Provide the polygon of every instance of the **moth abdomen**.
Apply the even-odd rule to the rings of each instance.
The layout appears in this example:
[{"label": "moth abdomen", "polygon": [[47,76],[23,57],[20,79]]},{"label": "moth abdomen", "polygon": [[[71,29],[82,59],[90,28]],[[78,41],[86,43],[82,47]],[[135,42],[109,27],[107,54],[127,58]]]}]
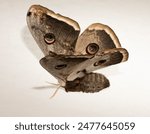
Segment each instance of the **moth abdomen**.
[{"label": "moth abdomen", "polygon": [[81,92],[91,93],[98,92],[103,89],[109,87],[110,85],[109,81],[104,75],[96,73],[90,73],[88,74],[87,74],[83,77],[82,78],[78,78],[72,81],[67,81],[65,86],[65,90],[68,92],[78,92],[83,91]]}]

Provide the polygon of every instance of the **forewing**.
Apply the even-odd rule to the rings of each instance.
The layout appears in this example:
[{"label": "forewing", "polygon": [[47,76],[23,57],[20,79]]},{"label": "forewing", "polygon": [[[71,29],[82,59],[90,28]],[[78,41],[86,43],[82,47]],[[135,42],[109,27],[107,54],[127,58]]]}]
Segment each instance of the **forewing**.
[{"label": "forewing", "polygon": [[[75,69],[80,67],[78,66],[82,63],[84,63],[84,61],[88,60],[88,58],[84,56],[83,58],[82,56],[77,58],[73,56],[69,57],[71,56],[59,55],[53,54],[51,53],[50,55],[46,56],[40,60],[40,63],[42,66],[44,68],[51,74],[55,77],[60,81],[64,83],[67,81],[68,81],[68,78],[70,75],[71,74],[75,71],[77,70]],[[81,73],[76,72],[74,76],[72,76],[69,80],[74,80],[75,79],[80,76],[80,77],[84,76],[84,73],[81,72]],[[61,85],[63,85],[62,83]]]},{"label": "forewing", "polygon": [[97,53],[97,52],[101,52],[108,49],[118,48],[121,47],[120,43],[116,35],[112,29],[108,26],[103,24],[97,23],[93,23],[95,24],[90,25],[79,37],[77,41],[77,42],[75,49],[75,53],[76,51],[77,55],[79,54],[92,54],[90,55]]},{"label": "forewing", "polygon": [[48,55],[50,51],[54,52],[58,54],[70,54],[74,53],[75,46],[80,30],[78,23],[71,19],[67,17],[57,14],[50,10],[46,8],[39,5],[34,5],[30,7],[27,14],[27,22],[29,29],[38,45],[44,54],[44,55]]}]

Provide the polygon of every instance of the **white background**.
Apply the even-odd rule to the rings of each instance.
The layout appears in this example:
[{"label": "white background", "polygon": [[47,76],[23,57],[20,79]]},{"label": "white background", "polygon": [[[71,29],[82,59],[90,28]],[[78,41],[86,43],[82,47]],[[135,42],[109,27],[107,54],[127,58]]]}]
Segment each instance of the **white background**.
[{"label": "white background", "polygon": [[[44,0],[46,1],[38,0],[27,1],[15,0],[0,0],[0,77],[0,116],[150,116],[150,36],[150,0],[128,0],[124,1],[116,0],[94,0],[90,1],[86,0],[63,0],[59,1],[53,0]],[[109,25],[115,32],[118,36],[122,46],[129,51],[129,61],[101,70],[97,70],[109,78],[111,86],[108,88],[100,92],[92,94],[80,93],[67,93],[61,88],[53,99],[48,98],[55,92],[56,88],[45,82],[57,83],[57,80],[53,77],[40,66],[39,59],[43,56],[28,30],[26,22],[26,15],[28,8],[33,4],[40,4],[52,10],[75,20],[80,24],[82,31],[92,23],[98,22]]]}]

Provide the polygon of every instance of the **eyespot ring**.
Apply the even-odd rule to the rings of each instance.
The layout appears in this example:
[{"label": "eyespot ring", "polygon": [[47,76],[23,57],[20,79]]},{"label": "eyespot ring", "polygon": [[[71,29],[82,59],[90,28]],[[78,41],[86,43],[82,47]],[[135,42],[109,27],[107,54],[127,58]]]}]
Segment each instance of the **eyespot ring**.
[{"label": "eyespot ring", "polygon": [[99,46],[95,43],[90,43],[86,48],[86,52],[91,55],[96,54],[98,52],[99,48]]},{"label": "eyespot ring", "polygon": [[27,16],[30,16],[32,13],[29,11],[27,14]]},{"label": "eyespot ring", "polygon": [[107,61],[105,59],[104,60],[100,60],[100,61],[94,63],[94,66],[98,66],[103,64]]},{"label": "eyespot ring", "polygon": [[48,34],[45,34],[44,38],[45,42],[49,45],[53,44],[55,42],[55,38],[54,34],[50,33],[46,33]]},{"label": "eyespot ring", "polygon": [[57,65],[56,64],[55,69],[60,70],[68,66],[66,65],[68,64],[59,64],[61,65]]}]

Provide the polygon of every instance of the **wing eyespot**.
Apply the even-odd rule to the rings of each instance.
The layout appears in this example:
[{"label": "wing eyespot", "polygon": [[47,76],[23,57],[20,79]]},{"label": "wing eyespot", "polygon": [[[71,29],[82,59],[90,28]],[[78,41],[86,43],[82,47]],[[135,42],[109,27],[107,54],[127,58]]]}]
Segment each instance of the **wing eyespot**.
[{"label": "wing eyespot", "polygon": [[103,64],[107,61],[105,60],[101,60],[99,61],[94,63],[94,66],[98,66]]},{"label": "wing eyespot", "polygon": [[91,55],[96,54],[98,52],[99,48],[99,46],[95,43],[90,43],[86,48],[86,52]]},{"label": "wing eyespot", "polygon": [[55,38],[54,34],[50,33],[46,33],[48,34],[45,34],[44,38],[45,42],[49,45],[53,44],[55,42]]},{"label": "wing eyespot", "polygon": [[29,10],[29,12],[27,14],[28,17],[32,14]]},{"label": "wing eyespot", "polygon": [[56,64],[55,69],[60,70],[67,67],[67,64],[59,64],[61,65],[57,65]]}]

